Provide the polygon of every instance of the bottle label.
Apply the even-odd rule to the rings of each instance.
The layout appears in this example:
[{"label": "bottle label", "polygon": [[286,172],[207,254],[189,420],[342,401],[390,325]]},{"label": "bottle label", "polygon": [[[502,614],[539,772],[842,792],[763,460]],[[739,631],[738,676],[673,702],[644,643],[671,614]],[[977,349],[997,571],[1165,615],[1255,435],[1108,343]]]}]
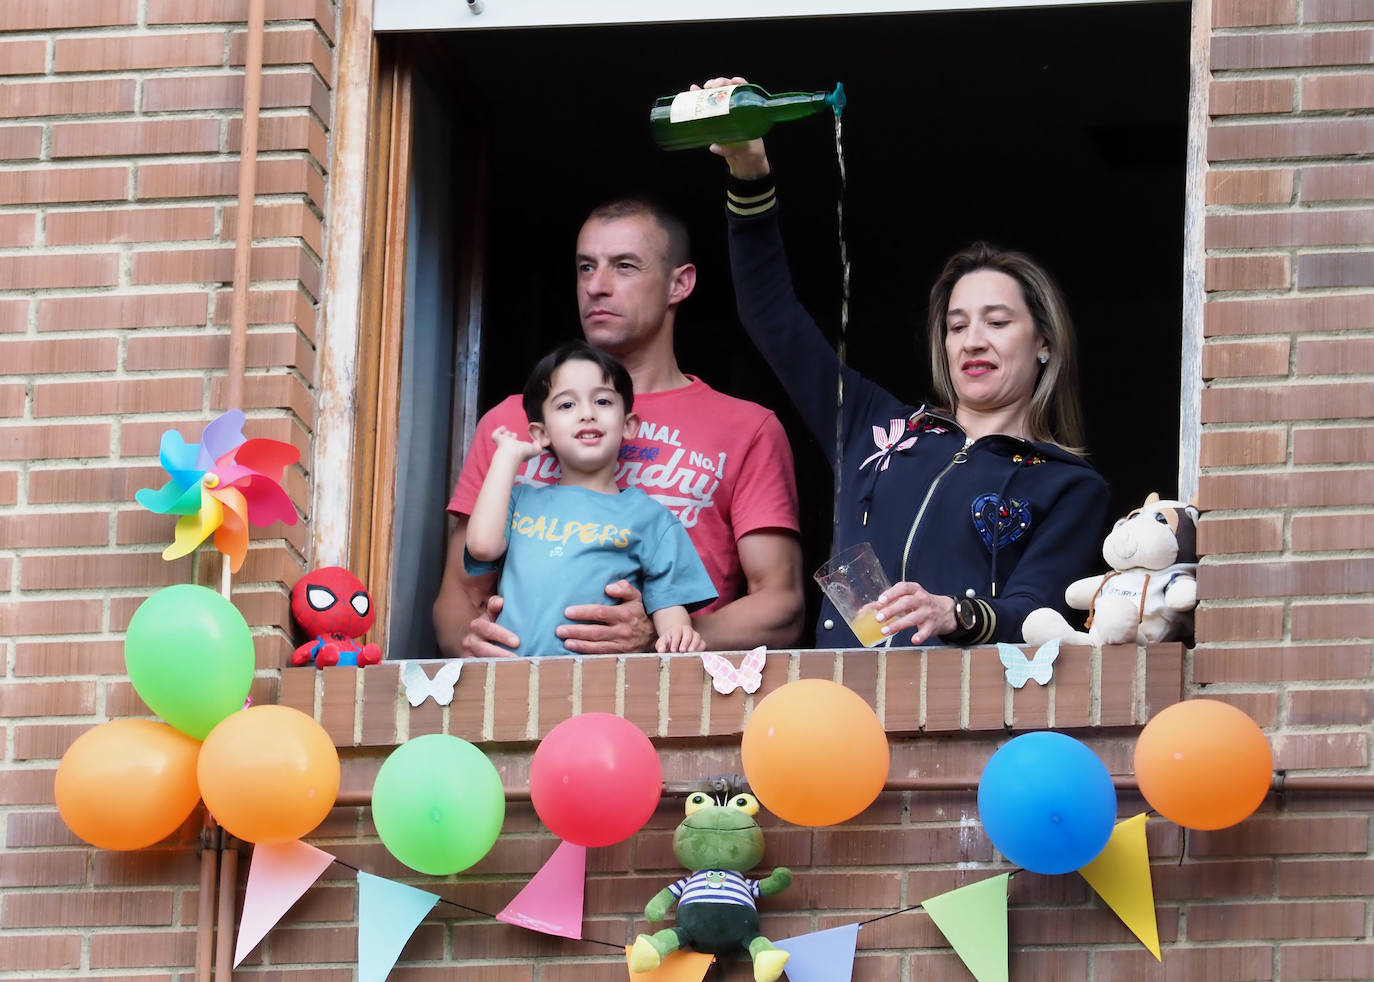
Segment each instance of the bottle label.
[{"label": "bottle label", "polygon": [[677,123],[725,115],[730,111],[730,95],[736,86],[728,85],[723,87],[684,92],[675,96],[670,107],[669,119],[671,123]]}]

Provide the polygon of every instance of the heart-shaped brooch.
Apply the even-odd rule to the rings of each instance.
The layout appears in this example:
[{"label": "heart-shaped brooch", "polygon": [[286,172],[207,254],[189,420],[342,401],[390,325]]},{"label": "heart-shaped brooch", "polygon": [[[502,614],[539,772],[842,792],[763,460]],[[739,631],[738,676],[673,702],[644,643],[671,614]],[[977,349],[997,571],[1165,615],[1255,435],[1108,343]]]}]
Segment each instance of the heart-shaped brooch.
[{"label": "heart-shaped brooch", "polygon": [[1029,528],[1031,521],[1030,509],[1027,503],[1019,499],[1004,499],[994,493],[986,493],[977,497],[972,503],[972,516],[975,527],[986,545],[991,550],[995,541],[999,550],[1021,537]]}]

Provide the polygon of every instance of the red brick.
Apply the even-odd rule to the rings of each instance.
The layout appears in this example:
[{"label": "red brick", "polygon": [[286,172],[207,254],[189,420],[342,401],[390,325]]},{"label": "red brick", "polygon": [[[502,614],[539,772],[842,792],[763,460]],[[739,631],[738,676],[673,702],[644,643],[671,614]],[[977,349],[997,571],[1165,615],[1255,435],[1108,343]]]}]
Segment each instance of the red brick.
[{"label": "red brick", "polygon": [[1344,897],[1374,894],[1374,860],[1287,860],[1278,863],[1278,895],[1282,897]]},{"label": "red brick", "polygon": [[1289,709],[1286,720],[1295,725],[1358,725],[1365,727],[1374,721],[1374,693],[1363,689],[1289,689]]},{"label": "red brick", "polygon": [[39,299],[37,325],[38,331],[113,330],[144,327],[186,327],[205,326],[208,316],[208,298],[204,292],[189,293],[163,293],[122,296],[71,296]]},{"label": "red brick", "polygon": [[1363,154],[1374,142],[1374,119],[1354,118],[1236,124],[1209,127],[1207,137],[1207,156],[1209,161],[1250,160],[1270,160],[1279,158],[1327,157]]},{"label": "red brick", "polygon": [[135,25],[138,20],[138,0],[67,0],[57,5],[44,0],[11,0],[0,7],[0,31],[53,30],[66,28]]},{"label": "red brick", "polygon": [[1301,171],[1301,198],[1304,202],[1358,200],[1374,197],[1374,164],[1344,163],[1339,165],[1303,167]]},{"label": "red brick", "polygon": [[1311,24],[1326,22],[1368,21],[1374,20],[1374,7],[1369,0],[1305,0],[1303,16],[1304,23]]},{"label": "red brick", "polygon": [[13,118],[131,112],[134,108],[135,84],[134,79],[102,79],[89,81],[58,81],[8,82],[0,91],[0,116]]},{"label": "red brick", "polygon": [[[254,290],[250,295],[248,320],[250,325],[293,324],[307,340],[313,343],[318,319],[318,311],[311,297],[298,288],[285,290]],[[217,291],[215,300],[214,323],[218,325],[228,325],[231,320],[234,306],[231,291]]]},{"label": "red brick", "polygon": [[1202,354],[1202,377],[1204,381],[1222,378],[1283,376],[1288,374],[1291,341],[1285,338],[1250,341],[1206,342]]},{"label": "red brick", "polygon": [[1277,289],[1287,289],[1292,283],[1290,260],[1286,254],[1268,255],[1229,256],[1206,259],[1205,288],[1208,292]]},{"label": "red brick", "polygon": [[1335,853],[1366,854],[1368,849],[1367,822],[1354,816],[1326,817],[1274,817],[1252,816],[1237,826],[1217,832],[1192,832],[1189,836],[1189,851],[1194,856],[1289,855]]},{"label": "red brick", "polygon": [[138,891],[83,892],[35,892],[6,896],[0,912],[0,925],[8,928],[86,926],[162,926],[171,924],[173,893],[163,890],[142,890]]},{"label": "red brick", "polygon": [[7,937],[0,937],[0,963],[30,971],[39,970],[75,970],[81,968],[82,956],[82,939],[76,935],[24,935],[12,934]]},{"label": "red brick", "polygon": [[1292,547],[1295,552],[1374,549],[1374,515],[1363,513],[1324,514],[1293,516],[1291,529]]},{"label": "red brick", "polygon": [[113,286],[118,283],[119,258],[116,254],[93,253],[45,254],[0,256],[0,280],[11,290],[42,290],[72,287],[90,287]]},{"label": "red brick", "polygon": [[1202,394],[1202,418],[1204,423],[1219,422],[1271,422],[1277,420],[1298,420],[1374,417],[1374,388],[1365,383],[1295,383],[1281,386],[1254,386],[1205,389]]},{"label": "red brick", "polygon": [[197,934],[193,929],[176,931],[93,933],[90,942],[90,965],[96,969],[116,969],[194,964]]},{"label": "red brick", "polygon": [[1374,978],[1374,944],[1364,943],[1348,943],[1327,945],[1309,944],[1284,945],[1280,947],[1280,977],[1286,979],[1348,979],[1353,980]]},{"label": "red brick", "polygon": [[1200,555],[1233,554],[1280,551],[1283,545],[1283,517],[1279,515],[1255,515],[1242,518],[1222,518],[1211,516],[1204,516],[1198,527],[1198,550]]},{"label": "red brick", "polygon": [[98,554],[88,553],[79,555],[31,554],[23,558],[20,574],[20,586],[25,590],[68,589],[90,589],[118,586],[132,586],[155,587],[186,581],[185,561],[165,562],[159,553],[132,553],[127,551],[114,554]]},{"label": "red brick", "polygon": [[[23,414],[26,401],[26,385],[21,382],[0,383],[0,417],[17,418]],[[5,541],[1,537],[0,541]]]},{"label": "red brick", "polygon": [[212,153],[220,150],[220,121],[215,119],[170,119],[128,119],[116,121],[64,122],[52,124],[51,153],[53,159],[188,153]]},{"label": "red brick", "polygon": [[1271,508],[1302,506],[1347,506],[1364,504],[1374,499],[1374,468],[1336,472],[1304,471],[1272,474],[1247,472],[1232,474],[1204,474],[1200,480],[1197,498],[1199,505],[1204,511],[1236,507]]},{"label": "red brick", "polygon": [[199,410],[203,404],[204,380],[198,377],[182,378],[160,378],[153,384],[140,380],[35,383],[33,387],[33,414],[40,418],[55,416],[86,416]]},{"label": "red brick", "polygon": [[[144,83],[142,93],[142,108],[145,113],[160,112],[241,109],[244,90],[242,72],[209,75],[181,75],[149,78]],[[327,87],[310,72],[266,73],[262,79],[261,104],[263,109],[310,107],[322,118],[329,118],[331,102]]]},{"label": "red brick", "polygon": [[[1367,601],[1351,603],[1330,602],[1293,604],[1291,632],[1294,640],[1338,640],[1348,638],[1374,635],[1374,605]],[[1367,592],[1372,584],[1365,583],[1363,589],[1343,592]]]},{"label": "red brick", "polygon": [[16,515],[0,515],[0,541],[5,543],[6,548],[23,549],[39,547],[104,545],[109,539],[109,517],[107,513],[75,512]]},{"label": "red brick", "polygon": [[[148,24],[188,24],[225,23],[239,25],[247,20],[248,0],[148,0],[147,19]],[[306,21],[314,20],[332,41],[336,25],[336,16],[331,6],[324,0],[266,0],[265,17],[268,22],[301,20]]]},{"label": "red brick", "polygon": [[1294,170],[1290,168],[1259,169],[1213,168],[1207,172],[1205,196],[1207,204],[1264,204],[1285,203],[1292,200],[1294,185]]},{"label": "red brick", "polygon": [[1339,296],[1235,301],[1208,302],[1204,309],[1205,334],[1210,337],[1225,335],[1287,333],[1297,332],[1318,333],[1357,330],[1374,326],[1374,295]]},{"label": "red brick", "polygon": [[109,424],[40,425],[28,424],[0,426],[0,460],[35,460],[65,458],[103,457],[108,455],[111,445]]},{"label": "red brick", "polygon": [[0,505],[12,505],[17,502],[18,474],[13,471],[0,471]]},{"label": "red brick", "polygon": [[90,715],[95,712],[95,687],[93,682],[27,682],[7,681],[0,685],[0,717],[12,718],[46,716]]},{"label": "red brick", "polygon": [[[67,724],[15,725],[13,760],[60,760],[76,739],[97,724],[91,723]],[[82,866],[83,872],[85,864],[83,856]],[[81,880],[76,882],[84,882],[84,872]],[[4,855],[0,854],[0,863]],[[51,881],[54,886],[58,881]]]},{"label": "red brick", "polygon": [[[308,27],[267,30],[263,39],[263,64],[268,65],[310,64],[323,81],[329,83],[333,77],[333,59],[331,47],[317,31]],[[240,66],[245,63],[246,31],[235,31],[231,39],[229,65]]]},{"label": "red brick", "polygon": [[1208,216],[1205,225],[1205,244],[1208,249],[1362,244],[1371,241],[1371,230],[1374,226],[1374,209],[1310,210]]},{"label": "red brick", "polygon": [[1297,23],[1296,0],[1215,0],[1211,7],[1212,27],[1266,26]]},{"label": "red brick", "polygon": [[134,35],[112,35],[59,37],[54,43],[54,72],[109,72],[215,66],[223,64],[224,34],[206,32],[190,34],[163,33]]},{"label": "red brick", "polygon": [[1278,694],[1273,692],[1238,693],[1210,692],[1205,693],[1208,698],[1227,703],[1241,710],[1263,729],[1270,729],[1278,725]]},{"label": "red brick", "polygon": [[1366,374],[1374,371],[1374,339],[1364,338],[1342,338],[1338,339],[1302,339],[1298,342],[1296,369],[1297,375],[1321,375]]},{"label": "red brick", "polygon": [[8,300],[0,300],[0,333],[24,333],[28,328],[30,304],[27,299],[12,299]]},{"label": "red brick", "polygon": [[0,340],[0,373],[20,375],[55,373],[112,371],[117,365],[117,340],[112,338],[31,341],[27,340]]},{"label": "red brick", "polygon": [[1294,427],[1294,449],[1293,458],[1295,464],[1334,463],[1361,463],[1374,462],[1374,427],[1333,426],[1333,427]]},{"label": "red brick", "polygon": [[[1195,905],[1188,908],[1188,935],[1190,940],[1208,941],[1233,939],[1238,936],[1246,938],[1294,938],[1351,937],[1363,935],[1364,905],[1356,902],[1298,903],[1203,905]],[[1356,919],[1361,926],[1353,930],[1348,929]]]},{"label": "red brick", "polygon": [[[297,236],[305,240],[318,257],[323,254],[323,228],[320,219],[303,201],[257,205],[254,209],[254,224],[253,233],[255,238],[277,238]],[[237,206],[226,206],[223,210],[223,219],[220,238],[227,241],[233,241],[237,233]]]},{"label": "red brick", "polygon": [[37,220],[37,212],[15,212],[17,213],[0,214],[0,247],[30,246],[36,242]]},{"label": "red brick", "polygon": [[1344,560],[1319,559],[1282,562],[1236,562],[1206,566],[1206,576],[1199,576],[1199,599],[1313,596],[1325,596],[1364,592],[1374,580],[1374,559],[1353,558]]},{"label": "red brick", "polygon": [[1374,251],[1344,251],[1340,252],[1310,253],[1300,255],[1298,260],[1297,283],[1298,288],[1344,287],[1360,287],[1374,285]]},{"label": "red brick", "polygon": [[1193,681],[1198,684],[1222,682],[1272,682],[1295,681],[1363,680],[1371,676],[1371,656],[1368,644],[1314,644],[1306,645],[1251,647],[1219,649],[1205,644],[1194,652]]},{"label": "red brick", "polygon": [[[125,368],[130,371],[177,369],[188,370],[199,368],[218,369],[227,364],[229,339],[226,334],[209,335],[159,335],[129,338],[126,349]],[[249,368],[276,367],[298,368],[305,377],[313,378],[314,352],[297,331],[252,332],[247,339],[246,361]]]},{"label": "red brick", "polygon": [[1283,605],[1269,605],[1263,606],[1250,602],[1238,607],[1220,607],[1210,604],[1204,604],[1195,612],[1195,634],[1199,641],[1209,643],[1247,641],[1280,640],[1283,636]]},{"label": "red brick", "polygon": [[[137,195],[140,200],[186,197],[232,197],[236,195],[238,183],[238,166],[235,162],[185,163],[145,164],[140,166]],[[325,184],[320,172],[305,159],[261,160],[257,170],[257,194],[262,195],[306,193],[318,208],[323,207],[325,200]]]},{"label": "red brick", "polygon": [[0,126],[0,160],[36,159],[41,155],[42,135],[42,126]]},{"label": "red brick", "polygon": [[[141,250],[133,253],[130,282],[137,284],[217,283],[233,281],[234,248],[229,246],[219,248],[167,250]],[[317,261],[298,246],[259,246],[252,250],[252,271],[255,279],[270,280],[298,280],[313,297],[320,294],[320,270]]]},{"label": "red brick", "polygon": [[1295,79],[1289,78],[1263,78],[1253,79],[1213,81],[1209,88],[1208,111],[1211,116],[1288,113],[1294,110]]},{"label": "red brick", "polygon": [[[309,113],[264,116],[259,122],[258,142],[260,151],[283,150],[299,150],[308,151],[318,166],[325,169],[329,162],[327,133],[319,120]],[[228,122],[226,148],[230,153],[241,150],[241,118],[231,118]]]},{"label": "red brick", "polygon": [[1325,770],[1366,767],[1369,761],[1367,739],[1364,733],[1328,733],[1324,734],[1296,734],[1280,735],[1273,738],[1275,768],[1290,773],[1303,770]]},{"label": "red brick", "polygon": [[[308,425],[313,421],[315,408],[313,397],[300,380],[294,376],[278,375],[250,375],[245,380],[243,409],[267,408],[291,410]],[[211,400],[213,405],[224,405],[225,389],[223,377],[219,376],[211,381]]]},{"label": "red brick", "polygon": [[100,600],[17,600],[13,601],[0,601],[0,634],[15,636],[70,634],[87,634],[101,630],[102,614]]},{"label": "red brick", "polygon": [[1359,75],[1321,75],[1304,77],[1302,87],[1302,109],[1306,111],[1355,110],[1374,108],[1374,76],[1363,74]]},{"label": "red brick", "polygon": [[0,66],[3,66],[4,74],[10,76],[46,74],[47,43],[41,39],[26,39],[28,40],[0,41]]},{"label": "red brick", "polygon": [[1301,67],[1346,65],[1363,66],[1374,62],[1374,31],[1364,30],[1313,32],[1279,32],[1256,34],[1218,35],[1212,37],[1210,64],[1212,70]]},{"label": "red brick", "polygon": [[[0,887],[35,887],[85,884],[86,880],[86,853],[71,851],[59,852],[11,852],[0,854]],[[19,963],[10,962],[11,967]],[[24,966],[32,968],[41,966]]]},{"label": "red brick", "polygon": [[49,213],[46,224],[46,237],[49,245],[64,245],[87,243],[162,242],[213,238],[214,216],[213,208],[151,208],[135,206],[131,208],[60,212]]}]

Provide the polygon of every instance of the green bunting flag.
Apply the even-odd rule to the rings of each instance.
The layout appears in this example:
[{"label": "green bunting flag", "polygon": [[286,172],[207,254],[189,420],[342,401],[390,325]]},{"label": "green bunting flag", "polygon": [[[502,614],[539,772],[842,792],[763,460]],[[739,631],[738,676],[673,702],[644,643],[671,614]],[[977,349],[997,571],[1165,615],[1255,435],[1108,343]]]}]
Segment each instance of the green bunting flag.
[{"label": "green bunting flag", "polygon": [[1007,914],[1007,899],[1010,874],[1001,874],[925,900],[921,905],[947,939],[978,982],[1009,982]]}]

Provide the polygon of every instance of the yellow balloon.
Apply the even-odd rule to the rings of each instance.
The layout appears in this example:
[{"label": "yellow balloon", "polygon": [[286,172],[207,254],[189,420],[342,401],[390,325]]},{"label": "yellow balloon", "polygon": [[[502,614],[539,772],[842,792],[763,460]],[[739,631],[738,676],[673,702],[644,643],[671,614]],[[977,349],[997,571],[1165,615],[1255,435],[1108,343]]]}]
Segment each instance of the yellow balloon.
[{"label": "yellow balloon", "polygon": [[176,831],[192,812],[200,798],[196,777],[196,761],[202,743],[161,722],[139,719],[120,719],[101,724],[81,735],[64,754],[55,777],[55,796],[59,813],[72,832],[91,845],[113,850],[132,850],[152,845]]}]

